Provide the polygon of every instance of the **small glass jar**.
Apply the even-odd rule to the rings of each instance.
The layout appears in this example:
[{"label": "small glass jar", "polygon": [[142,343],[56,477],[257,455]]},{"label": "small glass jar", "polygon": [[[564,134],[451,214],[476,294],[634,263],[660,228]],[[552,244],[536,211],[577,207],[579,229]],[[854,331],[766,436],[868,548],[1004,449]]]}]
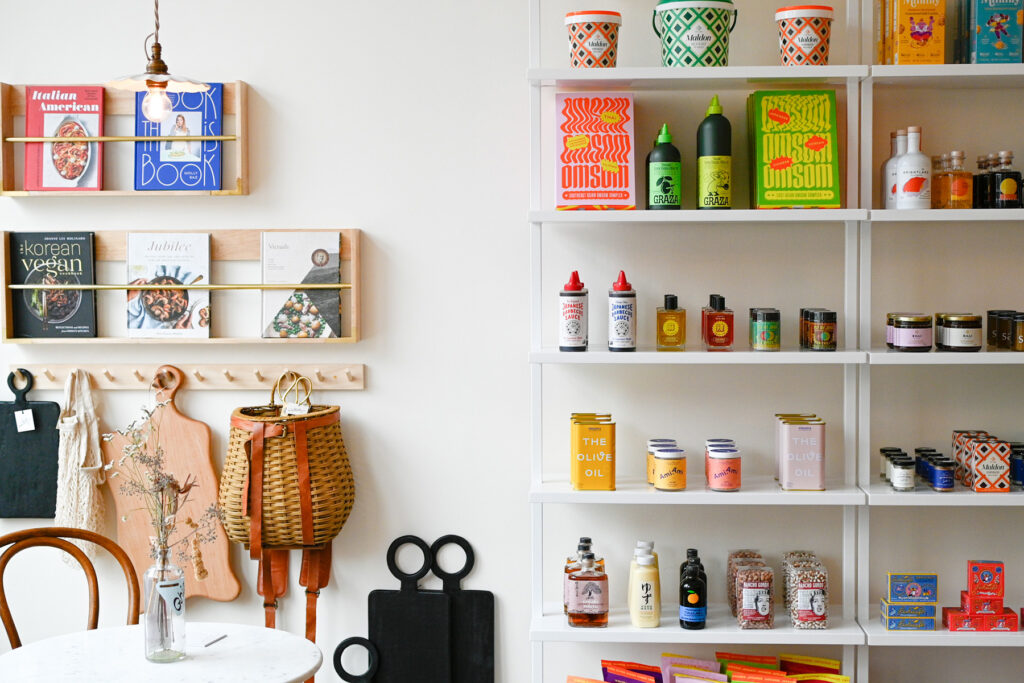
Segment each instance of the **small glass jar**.
[{"label": "small glass jar", "polygon": [[829,310],[811,310],[808,314],[809,318],[808,331],[809,348],[814,351],[837,351],[837,313]]},{"label": "small glass jar", "polygon": [[894,316],[893,347],[896,351],[907,352],[929,352],[932,347],[932,328],[933,320],[931,315],[927,314],[915,313],[911,314],[902,314]]},{"label": "small glass jar", "polygon": [[781,347],[780,336],[781,315],[777,309],[769,308],[751,309],[750,328],[750,348],[754,351],[779,351]]},{"label": "small glass jar", "polygon": [[931,486],[935,491],[944,492],[954,491],[955,481],[954,477],[956,466],[955,462],[946,458],[940,458],[932,463],[932,471]]},{"label": "small glass jar", "polygon": [[914,491],[915,487],[915,461],[908,457],[906,458],[896,458],[892,459],[891,478],[891,484],[894,490],[900,492],[905,492]]},{"label": "small glass jar", "polygon": [[713,491],[726,492],[740,491],[741,481],[741,454],[739,450],[734,448],[714,448],[709,450],[708,471],[708,488]]},{"label": "small glass jar", "polygon": [[997,320],[998,332],[998,348],[1003,349],[1013,349],[1016,329],[1015,326],[1016,311],[1001,311],[998,316]]},{"label": "small glass jar", "polygon": [[677,446],[676,439],[662,438],[655,438],[647,440],[647,458],[646,462],[647,474],[647,484],[653,486],[655,482],[654,454],[657,448],[672,448]]},{"label": "small glass jar", "polygon": [[655,489],[661,491],[681,491],[686,489],[687,479],[685,450],[677,448],[659,448],[654,452],[655,470]]},{"label": "small glass jar", "polygon": [[953,352],[977,352],[981,351],[983,343],[982,316],[978,315],[957,313],[955,314],[945,314],[943,328],[944,345],[943,350]]},{"label": "small glass jar", "polygon": [[1024,313],[1018,313],[1014,315],[1013,324],[1014,331],[1013,334],[1013,342],[1012,347],[1014,351],[1024,351]]},{"label": "small glass jar", "polygon": [[945,336],[944,321],[948,313],[936,313],[934,317],[934,326],[933,341],[936,350],[942,351],[946,350],[945,341]]},{"label": "small glass jar", "polygon": [[880,478],[884,481],[888,481],[889,458],[895,455],[903,454],[903,449],[896,447],[882,447],[880,450]]},{"label": "small glass jar", "polygon": [[1004,309],[993,309],[987,311],[987,330],[986,341],[989,348],[999,348],[999,330],[998,319],[1000,314],[1015,312]]},{"label": "small glass jar", "polygon": [[814,312],[827,310],[822,308],[815,308],[800,308],[799,332],[801,349],[807,349],[811,348],[811,317]]}]

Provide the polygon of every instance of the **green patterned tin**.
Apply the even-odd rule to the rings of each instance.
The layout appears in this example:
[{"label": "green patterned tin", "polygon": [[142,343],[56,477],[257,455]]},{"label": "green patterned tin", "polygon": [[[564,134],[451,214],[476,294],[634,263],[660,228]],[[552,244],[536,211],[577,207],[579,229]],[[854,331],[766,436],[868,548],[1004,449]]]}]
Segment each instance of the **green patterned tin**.
[{"label": "green patterned tin", "polygon": [[663,65],[687,67],[702,66],[728,66],[729,35],[735,26],[738,13],[731,0],[661,0],[654,10],[652,21],[654,30],[661,40]]}]

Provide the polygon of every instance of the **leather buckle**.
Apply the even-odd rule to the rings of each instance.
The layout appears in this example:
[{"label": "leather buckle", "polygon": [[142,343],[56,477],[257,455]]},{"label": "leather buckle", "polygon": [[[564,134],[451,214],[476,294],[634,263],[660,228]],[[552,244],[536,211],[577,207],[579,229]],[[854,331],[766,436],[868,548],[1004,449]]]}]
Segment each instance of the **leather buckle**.
[{"label": "leather buckle", "polygon": [[305,593],[308,595],[314,595],[318,597],[320,596],[320,589],[314,590],[305,589]]}]

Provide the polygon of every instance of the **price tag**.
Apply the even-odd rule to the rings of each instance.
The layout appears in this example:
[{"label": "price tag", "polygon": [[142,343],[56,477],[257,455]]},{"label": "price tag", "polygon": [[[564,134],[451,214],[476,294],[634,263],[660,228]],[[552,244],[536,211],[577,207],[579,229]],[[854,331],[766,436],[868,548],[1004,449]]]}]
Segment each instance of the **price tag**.
[{"label": "price tag", "polygon": [[304,415],[308,413],[310,409],[310,405],[286,402],[284,405],[283,415],[287,416]]},{"label": "price tag", "polygon": [[18,432],[26,432],[35,430],[34,419],[33,414],[31,409],[24,409],[26,410],[16,411],[15,414],[16,424]]}]

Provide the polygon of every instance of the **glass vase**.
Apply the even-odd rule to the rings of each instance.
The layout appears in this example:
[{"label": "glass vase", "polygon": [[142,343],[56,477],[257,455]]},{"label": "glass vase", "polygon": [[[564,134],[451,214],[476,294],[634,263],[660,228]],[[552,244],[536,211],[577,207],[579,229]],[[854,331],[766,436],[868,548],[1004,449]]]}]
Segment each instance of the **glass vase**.
[{"label": "glass vase", "polygon": [[156,662],[170,662],[177,661],[185,657],[185,580],[183,570],[168,560],[168,550],[158,550],[156,563],[149,568],[144,575],[144,607],[145,655],[148,660]]}]

